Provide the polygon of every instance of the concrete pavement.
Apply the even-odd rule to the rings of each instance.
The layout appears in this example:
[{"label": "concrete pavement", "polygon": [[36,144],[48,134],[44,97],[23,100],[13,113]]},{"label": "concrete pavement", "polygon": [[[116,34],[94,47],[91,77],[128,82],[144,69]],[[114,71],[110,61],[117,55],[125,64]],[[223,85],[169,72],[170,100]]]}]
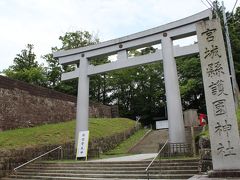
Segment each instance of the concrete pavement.
[{"label": "concrete pavement", "polygon": [[240,180],[240,178],[239,177],[235,178],[229,178],[231,177],[227,178],[210,178],[206,175],[196,175],[192,177],[187,180]]},{"label": "concrete pavement", "polygon": [[144,154],[139,154],[126,156],[118,157],[111,158],[101,159],[95,160],[91,160],[89,161],[96,162],[107,162],[122,161],[139,161],[152,159],[158,154],[156,153],[148,153]]}]

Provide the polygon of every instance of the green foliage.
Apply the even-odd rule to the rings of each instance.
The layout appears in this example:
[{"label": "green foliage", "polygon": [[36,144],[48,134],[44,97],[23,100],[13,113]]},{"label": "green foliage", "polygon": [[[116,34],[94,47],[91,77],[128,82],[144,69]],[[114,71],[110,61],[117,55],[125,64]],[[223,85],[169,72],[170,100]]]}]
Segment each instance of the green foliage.
[{"label": "green foliage", "polygon": [[[72,95],[77,95],[77,86],[78,84],[77,79],[72,80],[64,82],[61,81],[61,74],[64,72],[68,72],[73,70],[76,68],[73,66],[66,66],[62,67],[59,63],[57,59],[54,58],[52,53],[50,53],[43,56],[41,57],[46,61],[48,65],[46,69],[47,75],[47,81],[48,87],[58,91]],[[52,48],[52,52],[56,51],[57,50],[56,46],[55,48]]]},{"label": "green foliage", "polygon": [[240,107],[238,107],[237,114],[238,127],[240,131]]},{"label": "green foliage", "polygon": [[87,31],[78,31],[74,32],[66,32],[64,36],[60,36],[59,39],[62,43],[62,45],[61,49],[66,49],[64,50],[75,48],[82,47],[98,43],[99,41],[98,37],[97,36],[93,36],[93,34],[91,34]]},{"label": "green foliage", "polygon": [[111,155],[124,154],[128,154],[128,150],[132,147],[146,134],[149,129],[141,129],[138,131],[133,135],[132,136],[121,143],[115,148],[114,149],[109,151],[104,154],[106,155]]},{"label": "green foliage", "polygon": [[[135,118],[136,115],[141,115],[142,119],[146,119],[151,120],[155,116],[164,116],[165,97],[165,93],[163,77],[163,67],[161,62],[145,65],[138,66],[138,67],[115,71],[111,75],[110,83],[113,89],[111,96],[112,101],[117,103],[119,107],[120,113],[123,117]],[[138,56],[150,53],[154,53],[155,49],[151,47],[149,47],[142,49],[129,52],[129,56]]]},{"label": "green foliage", "polygon": [[[50,54],[47,54],[41,57],[47,62],[48,65],[47,68],[48,87],[54,88],[53,89],[57,87],[60,82],[61,79],[60,79],[62,71],[62,69],[57,59],[54,58],[52,53],[48,53]],[[54,51],[58,48],[52,48],[52,51]]]},{"label": "green foliage", "polygon": [[199,57],[193,56],[189,56],[191,57],[185,57],[177,59],[178,74],[179,78],[180,89],[182,100],[183,108],[186,109],[198,109],[202,112],[206,112],[205,105],[205,101],[203,83],[202,77],[201,66]]},{"label": "green foliage", "polygon": [[[104,104],[108,104],[111,103],[111,99],[108,94],[111,93],[112,89],[112,87],[110,83],[111,75],[112,77],[111,73],[104,73],[100,74],[91,76],[90,81],[90,87],[89,91],[90,99],[94,101],[101,102]],[[104,57],[103,55],[103,57],[91,59],[90,64],[93,65],[97,65],[104,64],[110,62],[108,59],[108,57]]]},{"label": "green foliage", "polygon": [[45,86],[46,86],[46,77],[44,68],[40,66],[41,67],[36,67],[28,69],[23,69],[19,71],[15,71],[11,69],[8,69],[4,70],[5,75],[11,78],[26,82],[34,85]]},{"label": "green foliage", "polygon": [[[240,53],[239,49],[240,45],[240,7],[237,7],[235,12],[226,12],[227,25],[228,25],[229,32],[231,43],[232,53],[234,62],[236,77],[239,86],[240,84],[240,63],[239,61],[240,57]],[[221,21],[224,39],[225,39],[225,32],[223,18],[222,12],[222,8],[219,2],[217,0],[213,2],[217,5],[215,6],[217,9],[217,15],[220,17]],[[225,47],[226,45],[226,39],[225,41]]]},{"label": "green foliage", "polygon": [[201,132],[198,136],[201,137],[206,137],[210,138],[208,125],[207,125],[205,130]]},{"label": "green foliage", "polygon": [[28,70],[32,68],[35,68],[39,66],[37,61],[36,60],[36,56],[33,51],[34,46],[31,44],[27,44],[26,48],[28,49],[23,49],[21,52],[21,54],[17,54],[17,57],[14,58],[14,65],[11,66],[12,69],[16,71],[21,71],[23,69],[28,69]]},{"label": "green foliage", "polygon": [[21,51],[21,54],[17,54],[17,57],[14,58],[14,64],[7,69],[3,70],[3,73],[7,76],[11,78],[19,80],[24,81],[31,84],[43,86],[46,86],[46,81],[47,81],[45,68],[41,65],[40,66],[36,60],[36,56],[33,51],[33,47],[34,48],[32,44],[28,44],[26,48]]},{"label": "green foliage", "polygon": [[[59,41],[60,39],[62,44],[60,48],[56,47],[52,47],[52,53],[50,53],[43,56],[42,57],[47,63],[48,64],[47,68],[48,86],[49,87],[58,91],[69,94],[73,95],[77,95],[77,89],[78,83],[77,79],[64,82],[60,81],[61,79],[61,74],[64,72],[68,72],[73,70],[80,64],[61,66],[58,61],[58,59],[53,58],[53,52],[64,49],[64,50],[81,47],[98,43],[99,41],[97,37],[87,31],[77,31],[73,32],[66,32],[64,35],[59,37]],[[94,80],[93,78],[90,83],[92,83],[90,87],[93,88],[95,87],[93,82]],[[94,82],[96,82],[100,83],[99,78]],[[96,91],[91,91],[90,89],[90,95],[92,95],[91,92],[98,92]]]},{"label": "green foliage", "polygon": [[231,42],[233,56],[235,68],[236,76],[238,84],[239,86],[240,84],[240,61],[239,63],[240,55],[240,49],[239,51],[240,43],[240,7],[237,7],[237,8],[234,14],[228,13],[227,12],[227,17],[228,21],[229,31]]},{"label": "green foliage", "polygon": [[[53,144],[62,144],[68,142],[73,142],[74,140],[75,125],[75,121],[70,121],[62,123],[55,124],[51,124],[39,126],[31,128],[26,128],[6,131],[0,132],[0,149],[14,149],[30,147]],[[135,126],[135,122],[128,119],[120,118],[111,119],[105,118],[96,118],[98,119],[91,118],[89,122],[90,140],[95,138],[99,138],[113,135],[113,134],[122,132],[131,128]]]}]

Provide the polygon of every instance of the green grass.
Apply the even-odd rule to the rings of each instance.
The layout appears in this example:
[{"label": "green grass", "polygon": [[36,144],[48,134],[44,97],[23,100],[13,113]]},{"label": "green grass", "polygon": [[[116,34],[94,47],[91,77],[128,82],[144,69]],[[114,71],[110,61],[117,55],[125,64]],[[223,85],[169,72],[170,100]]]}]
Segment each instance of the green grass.
[{"label": "green grass", "polygon": [[[63,123],[43,125],[31,128],[18,129],[0,132],[0,149],[15,149],[22,148],[39,146],[44,145],[57,144],[61,144],[74,141],[75,125],[75,121],[69,121]],[[90,139],[104,137],[113,135],[113,134],[122,132],[132,127],[135,125],[135,121],[123,118],[116,118],[112,119],[104,118],[90,118],[89,125],[90,135]]]},{"label": "green grass", "polygon": [[240,107],[239,106],[237,112],[237,116],[238,126],[240,130]]},{"label": "green grass", "polygon": [[210,137],[209,134],[208,126],[207,124],[206,130],[201,132],[198,136],[201,137]]},{"label": "green grass", "polygon": [[107,156],[107,157],[111,156],[111,155],[115,157],[115,156],[122,155],[126,155],[128,154],[128,150],[134,145],[145,135],[148,130],[149,132],[149,129],[141,129],[138,131],[133,135],[129,138],[124,141],[115,148],[112,150],[105,153],[101,158]]}]

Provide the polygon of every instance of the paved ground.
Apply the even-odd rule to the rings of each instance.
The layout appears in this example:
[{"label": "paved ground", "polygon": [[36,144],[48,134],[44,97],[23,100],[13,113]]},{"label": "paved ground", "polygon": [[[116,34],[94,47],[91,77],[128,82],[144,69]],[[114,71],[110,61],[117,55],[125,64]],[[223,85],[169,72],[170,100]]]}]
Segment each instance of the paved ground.
[{"label": "paved ground", "polygon": [[145,160],[152,159],[158,154],[156,153],[147,153],[145,154],[139,154],[126,156],[111,158],[104,159],[92,160],[91,161],[97,162],[101,161],[99,162],[109,162],[113,161],[111,162],[118,161],[140,161]]},{"label": "paved ground", "polygon": [[240,180],[240,178],[208,178],[208,176],[206,175],[196,175],[192,177],[187,180]]}]

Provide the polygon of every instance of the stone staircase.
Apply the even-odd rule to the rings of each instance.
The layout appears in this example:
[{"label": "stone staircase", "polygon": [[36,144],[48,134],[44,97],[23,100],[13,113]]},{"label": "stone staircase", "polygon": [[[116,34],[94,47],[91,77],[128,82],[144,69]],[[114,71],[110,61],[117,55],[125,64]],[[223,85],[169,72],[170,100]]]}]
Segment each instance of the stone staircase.
[{"label": "stone staircase", "polygon": [[[151,161],[135,161],[105,162],[95,162],[91,161],[83,162],[66,161],[56,162],[52,162],[44,161],[30,164],[25,167],[21,169],[16,173],[1,179],[6,180],[16,179],[20,180],[33,179],[56,180],[60,179],[77,180],[88,180],[119,179],[147,179],[147,174],[146,176],[145,170],[148,165]],[[149,171],[149,179],[187,179],[198,173],[198,159],[189,159],[187,160],[162,160],[160,165],[158,161],[154,162]]]},{"label": "stone staircase", "polygon": [[131,153],[137,153],[135,154],[144,153],[157,153],[159,150],[159,144],[164,143],[168,138],[168,129],[163,129],[161,130],[153,130],[149,133],[137,144],[128,152]]}]

